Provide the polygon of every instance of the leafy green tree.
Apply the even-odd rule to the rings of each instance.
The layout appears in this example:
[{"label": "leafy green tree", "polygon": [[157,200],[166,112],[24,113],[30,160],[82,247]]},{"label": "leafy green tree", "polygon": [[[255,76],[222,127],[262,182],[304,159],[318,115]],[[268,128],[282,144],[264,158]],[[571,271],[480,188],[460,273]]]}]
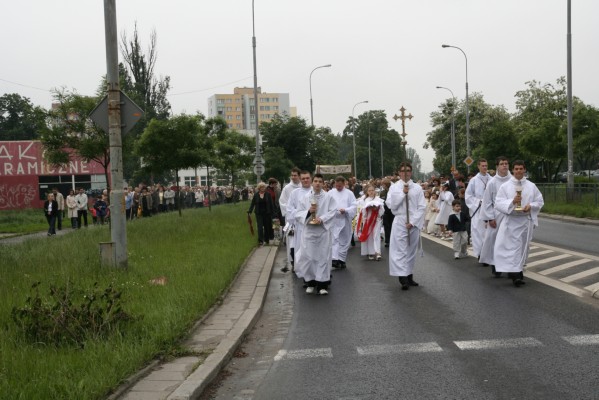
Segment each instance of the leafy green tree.
[{"label": "leafy green tree", "polygon": [[229,182],[235,187],[241,171],[251,168],[253,159],[255,155],[255,139],[247,135],[238,132],[234,130],[227,130],[223,138],[215,143],[214,165],[227,176]]},{"label": "leafy green tree", "polygon": [[[511,159],[520,155],[517,137],[512,124],[510,115],[503,106],[494,106],[486,102],[481,94],[475,92],[469,100],[471,155],[473,159],[485,158],[491,162],[498,156],[503,155]],[[427,142],[424,148],[432,148],[435,152],[433,163],[434,169],[443,173],[448,173],[451,168],[451,120],[452,112],[455,112],[456,169],[461,170],[466,170],[466,165],[462,162],[467,156],[466,123],[465,102],[454,104],[452,98],[440,104],[437,111],[430,113],[433,130],[427,134]]]},{"label": "leafy green tree", "polygon": [[529,88],[516,92],[516,113],[514,117],[515,131],[519,138],[519,144],[525,158],[529,160],[528,171],[538,180],[547,180],[559,172],[567,154],[567,140],[563,127],[566,122],[567,113],[566,88],[566,82],[563,77],[558,79],[555,86],[549,83],[543,84],[534,80],[526,83]]},{"label": "leafy green tree", "polygon": [[573,101],[573,118],[572,125],[573,133],[574,157],[578,166],[581,170],[588,170],[595,169],[599,160],[599,109],[590,105],[586,105],[576,97]]},{"label": "leafy green tree", "polygon": [[[153,119],[135,145],[135,153],[143,159],[143,168],[150,172],[161,173],[168,171],[175,171],[175,179],[178,188],[178,170],[195,167],[206,161],[207,155],[210,151],[211,143],[208,137],[208,132],[203,123],[203,116],[199,115],[192,116],[183,114],[164,120]],[[179,212],[181,216],[181,208],[178,203]]]},{"label": "leafy green tree", "polygon": [[110,162],[109,135],[98,127],[89,119],[89,115],[96,106],[99,100],[95,97],[83,96],[73,92],[63,90],[55,92],[55,99],[59,105],[49,112],[49,122],[50,128],[43,130],[40,139],[45,150],[46,157],[51,164],[58,165],[66,165],[73,154],[87,161],[94,161],[103,166],[108,188],[110,184],[108,171]]},{"label": "leafy green tree", "polygon": [[29,99],[18,94],[13,93],[0,96],[0,140],[33,140],[38,139],[40,134],[46,127],[47,111],[38,106],[34,106]]}]

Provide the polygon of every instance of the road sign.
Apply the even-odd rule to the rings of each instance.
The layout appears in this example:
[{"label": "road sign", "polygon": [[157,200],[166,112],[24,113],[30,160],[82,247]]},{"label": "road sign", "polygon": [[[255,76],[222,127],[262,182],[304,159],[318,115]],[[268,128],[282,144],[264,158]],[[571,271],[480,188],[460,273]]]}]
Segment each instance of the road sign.
[{"label": "road sign", "polygon": [[[121,105],[121,134],[124,134],[131,130],[143,115],[143,111],[129,98],[121,91],[120,93]],[[92,120],[95,123],[107,133],[109,132],[108,113],[108,100],[106,95],[103,100],[99,103],[89,116]]]},{"label": "road sign", "polygon": [[468,156],[465,160],[464,158],[464,162],[467,166],[471,166],[473,164],[474,160],[470,157]]},{"label": "road sign", "polygon": [[259,163],[255,165],[253,170],[255,175],[260,175],[264,174],[264,172],[265,168],[263,164]]}]

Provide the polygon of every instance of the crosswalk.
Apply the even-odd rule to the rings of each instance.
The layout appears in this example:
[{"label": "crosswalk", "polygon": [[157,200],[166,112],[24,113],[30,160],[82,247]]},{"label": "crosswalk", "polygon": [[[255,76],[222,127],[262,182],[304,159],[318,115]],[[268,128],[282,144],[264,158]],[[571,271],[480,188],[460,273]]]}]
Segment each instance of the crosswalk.
[{"label": "crosswalk", "polygon": [[[535,242],[531,242],[527,262],[525,266],[525,275],[530,278],[581,297],[591,296],[599,299],[599,257]],[[453,243],[427,235],[422,236],[427,239],[451,248]]]},{"label": "crosswalk", "polygon": [[[484,351],[517,349],[546,346],[541,339],[530,337],[524,337],[520,338],[509,338],[453,341],[455,348],[448,347],[444,348],[439,344],[435,342],[413,343],[359,346],[354,349],[357,356],[380,356],[411,353],[442,353],[457,349],[461,351]],[[334,358],[334,352],[332,348],[316,348],[312,349],[279,350],[273,361],[280,361],[301,360],[319,358]],[[564,345],[579,346],[599,346],[599,334],[586,334],[582,335],[562,336],[560,338],[564,343]],[[344,350],[342,355],[346,356],[347,354]]]}]

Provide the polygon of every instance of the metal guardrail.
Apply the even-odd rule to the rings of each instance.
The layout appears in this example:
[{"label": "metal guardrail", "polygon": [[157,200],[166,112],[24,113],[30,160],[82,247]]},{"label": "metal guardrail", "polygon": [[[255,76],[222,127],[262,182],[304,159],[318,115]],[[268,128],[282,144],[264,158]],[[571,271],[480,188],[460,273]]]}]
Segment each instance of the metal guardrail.
[{"label": "metal guardrail", "polygon": [[542,193],[546,203],[550,202],[557,203],[566,202],[569,200],[574,202],[592,207],[599,207],[599,183],[575,183],[573,189],[569,190],[565,183],[537,183],[536,185]]}]

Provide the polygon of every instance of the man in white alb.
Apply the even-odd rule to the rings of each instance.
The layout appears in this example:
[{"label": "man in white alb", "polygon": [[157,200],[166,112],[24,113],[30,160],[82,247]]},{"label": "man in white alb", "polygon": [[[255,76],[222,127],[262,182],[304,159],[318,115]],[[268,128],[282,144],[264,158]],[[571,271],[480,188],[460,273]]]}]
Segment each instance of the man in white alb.
[{"label": "man in white alb", "polygon": [[301,186],[300,181],[300,175],[301,170],[295,166],[291,171],[291,181],[282,190],[279,199],[279,204],[281,215],[281,220],[280,222],[284,229],[285,240],[287,252],[287,261],[285,265],[280,271],[285,272],[289,271],[288,264],[293,262],[293,242],[292,238],[293,234],[293,217],[290,218],[290,221],[286,221],[287,207],[288,202],[293,191]]},{"label": "man in white alb", "polygon": [[499,156],[496,160],[496,175],[488,182],[483,198],[483,202],[481,210],[482,215],[486,228],[480,255],[479,262],[484,264],[488,264],[492,266],[492,272],[496,277],[500,277],[501,273],[495,271],[494,252],[494,247],[498,229],[505,215],[495,210],[495,198],[500,187],[512,177],[509,168],[509,162],[507,158],[503,156]]},{"label": "man in white alb", "polygon": [[334,198],[337,205],[337,211],[335,215],[334,224],[332,230],[333,237],[332,252],[332,267],[337,268],[346,268],[346,261],[347,255],[350,245],[352,234],[352,222],[357,210],[357,202],[353,192],[346,188],[346,179],[342,176],[335,177],[335,188],[328,192]]},{"label": "man in white alb", "polygon": [[293,235],[288,237],[287,245],[294,249],[291,253],[291,258],[290,262],[292,266],[292,273],[294,270],[294,266],[298,260],[298,252],[303,226],[304,225],[295,223],[295,215],[302,197],[308,193],[311,189],[312,178],[310,172],[306,171],[300,171],[299,177],[301,186],[298,188],[292,191],[286,206],[286,214],[289,220],[288,222],[294,225],[290,228],[293,230]]},{"label": "man in white alb", "polygon": [[399,167],[399,174],[400,180],[391,185],[385,203],[395,216],[392,226],[389,250],[389,272],[391,276],[398,276],[402,290],[408,290],[410,286],[419,286],[413,279],[413,271],[417,253],[421,238],[420,233],[424,226],[426,203],[421,186],[411,181],[412,167],[410,163],[402,162]]},{"label": "man in white alb", "polygon": [[533,230],[538,224],[538,215],[544,204],[543,196],[537,187],[525,177],[526,169],[524,161],[518,160],[513,162],[512,178],[500,187],[495,200],[495,209],[505,215],[504,219],[499,227],[494,248],[494,254],[495,268],[497,272],[508,272],[508,277],[512,279],[514,286],[518,287],[524,284],[523,267],[526,261],[530,242],[533,236]]},{"label": "man in white alb", "polygon": [[474,254],[478,259],[481,250],[485,231],[485,226],[484,219],[482,216],[482,206],[483,196],[487,185],[490,179],[490,175],[487,174],[488,164],[485,159],[480,159],[478,162],[479,173],[469,181],[465,193],[465,199],[471,218],[471,231],[472,249]]}]

